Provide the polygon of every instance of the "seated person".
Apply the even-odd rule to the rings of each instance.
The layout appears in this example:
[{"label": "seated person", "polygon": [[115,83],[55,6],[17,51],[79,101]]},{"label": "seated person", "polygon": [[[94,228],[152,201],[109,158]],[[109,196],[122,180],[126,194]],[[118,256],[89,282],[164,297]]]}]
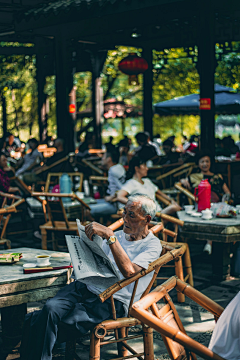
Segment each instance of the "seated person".
[{"label": "seated person", "polygon": [[5,193],[10,193],[19,194],[21,193],[19,188],[10,186],[10,181],[7,171],[6,173],[7,163],[7,158],[5,154],[6,153],[0,152],[0,191],[1,191]]},{"label": "seated person", "polygon": [[[42,310],[30,313],[26,316],[21,347],[21,360],[48,360],[52,359],[52,350],[57,339],[59,322],[61,322],[70,326],[78,331],[80,337],[84,335],[102,321],[112,318],[111,303],[110,298],[103,303],[99,300],[98,295],[104,290],[91,286],[87,286],[79,281],[75,281],[60,290],[54,298],[48,300]],[[103,250],[112,262],[122,279],[131,277],[138,273],[143,269],[147,269],[149,264],[158,259],[162,251],[160,240],[147,230],[149,223],[154,216],[156,211],[155,203],[147,196],[137,195],[130,197],[125,207],[123,215],[124,224],[122,230],[115,233],[108,228],[98,223],[94,222],[86,226],[85,231],[87,236],[94,241],[93,237],[94,233],[108,240],[103,242]],[[124,317],[129,304],[133,289],[133,284],[130,284],[119,291],[114,295],[116,311],[116,317]],[[142,294],[153,277],[153,272],[139,279],[135,301],[139,300]]]},{"label": "seated person", "polygon": [[[54,146],[57,150],[54,154],[54,155],[47,159],[45,165],[33,169],[32,173],[27,173],[23,175],[23,181],[28,185],[30,185],[38,181],[42,181],[47,179],[48,172],[43,170],[47,170],[49,166],[64,158],[67,154],[64,148],[64,140],[59,138],[57,138],[54,142]],[[62,162],[50,168],[49,172],[55,173],[68,172],[73,172],[73,168],[68,161],[66,162]],[[41,170],[41,173],[37,174],[34,172]]]},{"label": "seated person", "polygon": [[[231,193],[223,179],[222,174],[215,174],[210,171],[211,165],[211,156],[208,151],[204,150],[199,152],[196,156],[196,163],[198,164],[199,170],[197,173],[192,174],[186,178],[180,180],[181,184],[188,189],[193,192],[196,187],[200,184],[201,180],[206,179],[208,180],[211,186],[211,202],[216,203],[221,201],[225,201],[230,199]],[[212,249],[212,241],[208,241],[204,248],[204,251],[211,255]]]},{"label": "seated person", "polygon": [[[148,169],[145,162],[137,156],[134,156],[130,161],[129,165],[129,169],[126,177],[128,181],[124,184],[120,190],[117,195],[118,200],[123,204],[126,204],[128,200],[128,196],[134,195],[135,193],[139,193],[144,194],[150,197],[156,204],[157,211],[161,211],[162,213],[169,214],[173,214],[180,210],[181,208],[177,203],[162,192],[158,188],[147,176]],[[162,210],[156,199],[156,194],[160,195],[167,200],[171,202],[171,205],[167,206],[164,210]]]},{"label": "seated person", "polygon": [[179,163],[179,164],[183,163],[183,162],[180,157],[180,153],[178,152],[174,152],[172,151],[173,143],[171,140],[168,139],[163,142],[163,150],[165,153],[165,155],[161,158],[160,163],[160,165],[165,165]]},{"label": "seated person", "polygon": [[121,140],[120,141],[118,144],[118,148],[120,156],[119,158],[119,162],[121,165],[126,166],[129,164],[130,154],[129,156],[129,152],[130,146],[129,148],[129,143],[128,139],[125,138]]},{"label": "seated person", "polygon": [[238,360],[240,355],[240,291],[232,300],[225,309],[218,320],[213,332],[208,348],[223,358],[227,360]]},{"label": "seated person", "polygon": [[18,176],[25,173],[31,172],[33,168],[40,164],[40,163],[42,159],[43,158],[41,153],[38,150],[38,141],[34,138],[33,138],[28,141],[28,143],[29,147],[32,151],[24,156],[24,158],[18,161],[17,166],[18,166],[18,170],[16,172],[16,176]]},{"label": "seated person", "polygon": [[91,216],[94,218],[104,215],[110,215],[116,213],[118,209],[117,202],[113,202],[116,198],[116,192],[121,189],[122,186],[125,181],[125,170],[123,166],[118,163],[119,159],[119,154],[117,150],[110,149],[102,156],[102,166],[108,170],[108,179],[109,185],[107,191],[107,196],[103,199],[98,199],[96,204],[90,204],[91,210]]},{"label": "seated person", "polygon": [[158,156],[157,151],[155,145],[149,144],[148,142],[148,138],[149,134],[148,133],[140,132],[135,137],[139,145],[139,147],[135,150],[134,155],[135,155],[139,156],[142,160],[146,162]]},{"label": "seated person", "polygon": [[86,132],[85,138],[84,142],[80,143],[78,150],[77,157],[77,158],[82,159],[90,157],[92,155],[89,153],[89,149],[94,148],[95,144],[95,134],[92,132]]},{"label": "seated person", "polygon": [[186,178],[180,180],[181,184],[188,189],[193,192],[196,187],[200,184],[201,180],[207,179],[211,186],[211,202],[215,203],[220,202],[223,197],[223,201],[230,199],[231,193],[223,179],[222,174],[215,174],[210,171],[211,165],[211,157],[210,153],[206,150],[199,152],[196,156],[196,162],[199,168],[197,173],[192,174]]},{"label": "seated person", "polygon": [[4,151],[8,157],[9,156],[11,151],[20,151],[21,147],[21,141],[16,137],[12,134],[11,133],[7,133],[7,135],[5,139],[4,150]]},{"label": "seated person", "polygon": [[159,147],[156,143],[151,141],[151,138],[149,132],[146,131],[144,132],[147,136],[147,143],[155,148],[156,152],[156,153],[159,157],[161,155],[161,151]]}]

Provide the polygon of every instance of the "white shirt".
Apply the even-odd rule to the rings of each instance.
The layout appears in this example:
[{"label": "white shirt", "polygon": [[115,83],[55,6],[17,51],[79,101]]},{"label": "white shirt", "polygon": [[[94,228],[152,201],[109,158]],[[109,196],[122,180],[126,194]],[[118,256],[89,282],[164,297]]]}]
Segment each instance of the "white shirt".
[{"label": "white shirt", "polygon": [[109,185],[107,191],[108,194],[110,195],[114,195],[116,191],[120,190],[125,181],[125,178],[126,172],[124,168],[121,164],[118,164],[111,166],[108,172],[108,179]]},{"label": "white shirt", "polygon": [[[142,268],[147,269],[149,264],[159,258],[162,250],[161,242],[157,237],[150,232],[147,237],[141,240],[134,241],[130,241],[126,239],[128,236],[122,230],[116,232],[115,235],[131,261]],[[129,304],[132,294],[134,286],[134,283],[133,283],[116,292],[113,296],[116,299],[122,302],[127,313]],[[138,301],[145,290],[147,286],[151,280],[154,272],[152,272],[145,276],[144,276],[139,280],[135,296],[134,301]],[[112,253],[109,244],[108,246],[104,240],[103,245],[103,250],[109,258],[115,267],[118,272],[121,279],[125,279],[124,278],[117,266]],[[100,294],[103,290],[93,286],[86,286],[90,291],[95,294]]]},{"label": "white shirt", "polygon": [[156,198],[155,193],[157,192],[158,188],[151,180],[147,178],[142,178],[143,184],[134,179],[131,179],[126,182],[122,187],[121,190],[122,190],[126,191],[129,195],[133,195],[137,193],[143,194],[148,196],[154,201],[155,201],[157,207],[157,211],[160,211],[161,209],[160,205],[156,202]]},{"label": "white shirt", "polygon": [[211,338],[209,346],[209,349],[227,360],[240,360],[240,291],[228,305],[224,311],[221,315],[216,325]]}]

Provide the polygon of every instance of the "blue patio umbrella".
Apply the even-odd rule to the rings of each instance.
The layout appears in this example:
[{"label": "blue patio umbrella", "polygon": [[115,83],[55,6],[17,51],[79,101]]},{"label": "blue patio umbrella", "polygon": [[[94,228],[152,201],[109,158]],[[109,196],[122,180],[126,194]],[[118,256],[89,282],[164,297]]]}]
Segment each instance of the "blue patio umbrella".
[{"label": "blue patio umbrella", "polygon": [[[199,107],[200,94],[193,94],[184,96],[177,97],[167,101],[160,102],[154,105],[154,109],[155,113],[161,115],[165,116],[174,115],[199,115],[200,112]],[[232,92],[235,89],[217,84],[215,84],[215,114],[240,114],[240,93]]]}]

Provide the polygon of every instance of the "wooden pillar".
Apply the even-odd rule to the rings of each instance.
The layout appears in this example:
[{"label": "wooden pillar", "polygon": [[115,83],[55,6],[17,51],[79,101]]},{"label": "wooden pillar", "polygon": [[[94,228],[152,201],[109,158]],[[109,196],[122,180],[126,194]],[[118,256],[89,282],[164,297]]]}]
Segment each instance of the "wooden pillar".
[{"label": "wooden pillar", "polygon": [[47,124],[46,103],[46,94],[44,94],[44,89],[46,81],[44,67],[44,52],[42,48],[40,50],[38,47],[38,51],[36,57],[36,75],[38,90],[38,117],[39,133],[39,137],[40,141],[44,141],[46,139],[47,135]]},{"label": "wooden pillar", "polygon": [[4,140],[6,138],[7,130],[7,118],[6,103],[6,99],[4,95],[2,93],[1,97],[2,101],[2,126],[3,136]]},{"label": "wooden pillar", "polygon": [[102,143],[101,132],[101,120],[103,109],[103,97],[101,85],[101,79],[100,77],[105,60],[107,55],[106,51],[99,52],[96,50],[91,52],[92,74],[92,108],[94,128],[94,131],[96,139],[96,148],[101,148]]},{"label": "wooden pillar", "polygon": [[215,59],[215,43],[214,39],[215,29],[215,16],[210,3],[205,0],[201,2],[199,30],[198,49],[199,54],[198,57],[198,69],[200,77],[200,99],[201,135],[201,149],[208,149],[212,155],[212,159],[214,159],[215,151],[215,118],[214,120],[215,112],[214,85]]},{"label": "wooden pillar", "polygon": [[56,104],[57,126],[57,136],[65,140],[65,149],[69,152],[74,151],[74,124],[73,119],[69,111],[69,94],[71,93],[73,86],[73,77],[72,56],[71,45],[60,31],[58,36],[55,39],[55,50],[56,72]]},{"label": "wooden pillar", "polygon": [[144,131],[145,131],[149,132],[151,139],[153,135],[153,117],[152,96],[153,79],[152,64],[153,59],[152,54],[152,48],[144,48],[143,55],[148,64],[148,70],[144,72],[143,77],[143,95],[144,93],[143,102],[143,113]]}]

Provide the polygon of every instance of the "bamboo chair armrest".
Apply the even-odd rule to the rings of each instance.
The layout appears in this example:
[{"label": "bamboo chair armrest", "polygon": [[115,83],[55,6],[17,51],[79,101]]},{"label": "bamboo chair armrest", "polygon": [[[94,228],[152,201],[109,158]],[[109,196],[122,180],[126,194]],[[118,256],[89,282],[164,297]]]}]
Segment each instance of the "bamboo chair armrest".
[{"label": "bamboo chair armrest", "polygon": [[162,219],[166,220],[178,225],[182,226],[184,225],[184,221],[182,221],[169,215],[161,213],[162,212],[158,212],[157,211],[156,216],[161,218]]},{"label": "bamboo chair armrest", "polygon": [[174,187],[179,190],[192,200],[195,201],[195,196],[188,190],[184,188],[181,184],[182,183],[176,183],[175,182]]},{"label": "bamboo chair armrest", "polygon": [[0,208],[0,214],[3,215],[10,213],[17,212],[16,208],[14,206],[10,206],[6,208]]},{"label": "bamboo chair armrest", "polygon": [[108,181],[108,177],[102,176],[90,176],[89,178],[90,180],[103,181]]},{"label": "bamboo chair armrest", "polygon": [[71,198],[75,199],[81,203],[84,206],[88,209],[90,210],[90,207],[81,199],[75,194],[74,193],[72,194],[57,193],[41,192],[32,192],[32,196],[36,197],[43,196],[47,197],[62,198]]},{"label": "bamboo chair armrest", "polygon": [[69,157],[68,155],[66,156],[52,164],[48,166],[44,166],[44,169],[42,166],[42,169],[40,168],[35,171],[35,174],[38,175],[43,173],[49,170],[55,166],[61,164],[63,162],[67,161]]},{"label": "bamboo chair armrest", "polygon": [[20,200],[21,198],[21,196],[10,194],[8,193],[0,192],[0,196],[5,197],[9,199],[11,199]]},{"label": "bamboo chair armrest", "polygon": [[7,207],[10,208],[14,207],[15,208],[25,202],[25,199],[21,198],[20,199],[16,201],[16,202],[9,206]]},{"label": "bamboo chair armrest", "polygon": [[134,282],[140,278],[157,269],[161,267],[177,257],[183,255],[186,250],[186,244],[181,244],[172,250],[168,252],[150,264],[149,263],[148,269],[142,269],[141,271],[130,278],[124,279],[117,282],[104,291],[100,294],[98,295],[101,302],[103,302],[107,300],[107,299],[126,286]]},{"label": "bamboo chair armrest", "polygon": [[156,193],[156,195],[155,195],[157,199],[158,200],[167,206],[168,206],[172,203],[170,201],[166,199],[162,196]]},{"label": "bamboo chair armrest", "polygon": [[93,164],[85,159],[81,159],[81,160],[85,165],[89,167],[93,170],[101,175],[103,175],[103,171]]}]

